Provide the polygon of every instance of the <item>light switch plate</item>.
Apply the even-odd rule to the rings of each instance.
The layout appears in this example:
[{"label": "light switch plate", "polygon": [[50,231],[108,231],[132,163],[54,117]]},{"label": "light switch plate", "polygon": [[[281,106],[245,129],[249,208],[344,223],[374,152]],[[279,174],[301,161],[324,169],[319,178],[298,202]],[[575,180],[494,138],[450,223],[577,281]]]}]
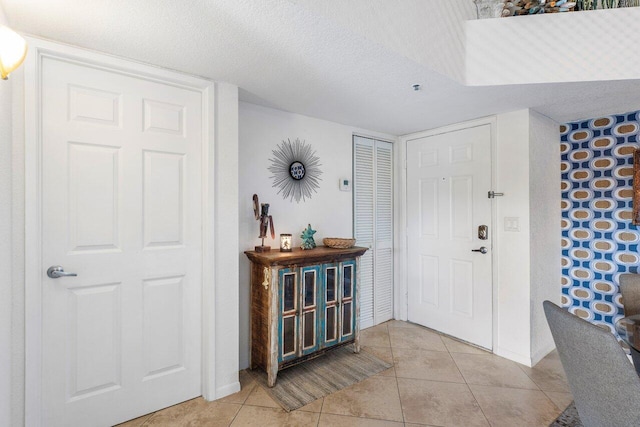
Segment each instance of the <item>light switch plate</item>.
[{"label": "light switch plate", "polygon": [[505,217],[504,220],[504,231],[513,232],[518,232],[520,231],[519,224],[519,217]]},{"label": "light switch plate", "polygon": [[351,191],[351,180],[350,180],[346,178],[341,178],[339,181],[339,187],[340,191],[347,191],[345,192]]}]

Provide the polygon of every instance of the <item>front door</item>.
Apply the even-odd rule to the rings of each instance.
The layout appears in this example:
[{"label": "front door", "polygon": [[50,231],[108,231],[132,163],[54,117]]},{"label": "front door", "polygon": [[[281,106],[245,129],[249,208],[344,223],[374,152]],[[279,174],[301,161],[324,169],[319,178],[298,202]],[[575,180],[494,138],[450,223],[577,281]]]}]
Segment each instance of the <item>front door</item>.
[{"label": "front door", "polygon": [[491,226],[491,202],[486,195],[491,188],[491,129],[489,124],[407,141],[407,214],[408,248],[408,320],[490,349],[492,345],[492,291],[491,230],[487,231],[486,240],[479,237],[479,226]]},{"label": "front door", "polygon": [[[201,344],[202,198],[201,193],[202,93],[105,69],[44,57],[42,65],[42,267],[42,391],[43,425],[55,426],[84,426],[111,425],[201,395]],[[53,265],[78,276],[49,277],[46,272]]]}]

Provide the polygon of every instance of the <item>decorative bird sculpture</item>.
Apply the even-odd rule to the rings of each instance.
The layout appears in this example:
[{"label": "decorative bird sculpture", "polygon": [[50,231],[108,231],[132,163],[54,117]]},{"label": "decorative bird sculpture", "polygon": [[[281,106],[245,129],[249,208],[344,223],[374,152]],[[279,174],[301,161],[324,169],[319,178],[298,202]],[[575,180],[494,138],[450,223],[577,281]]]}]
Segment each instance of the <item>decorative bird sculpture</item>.
[{"label": "decorative bird sculpture", "polygon": [[253,204],[255,219],[259,221],[259,236],[257,236],[263,240],[261,246],[255,246],[255,252],[266,252],[271,250],[271,246],[264,246],[264,240],[267,236],[267,232],[269,229],[272,239],[275,239],[275,233],[273,220],[272,216],[268,214],[270,204],[266,203],[260,204],[257,194],[253,194]]}]

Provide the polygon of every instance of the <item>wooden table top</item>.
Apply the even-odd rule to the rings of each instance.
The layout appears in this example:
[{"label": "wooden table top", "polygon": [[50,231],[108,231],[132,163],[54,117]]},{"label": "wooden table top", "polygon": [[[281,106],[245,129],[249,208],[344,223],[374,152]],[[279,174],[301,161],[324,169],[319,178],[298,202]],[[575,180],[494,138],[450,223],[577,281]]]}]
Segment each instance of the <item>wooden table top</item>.
[{"label": "wooden table top", "polygon": [[280,252],[279,248],[272,249],[267,252],[245,251],[246,256],[253,262],[270,266],[277,266],[303,264],[311,264],[321,262],[338,262],[345,259],[358,257],[364,254],[368,249],[364,247],[355,247],[344,249],[331,248],[324,246],[320,246],[309,250],[303,250],[299,248],[295,248],[290,252]]}]

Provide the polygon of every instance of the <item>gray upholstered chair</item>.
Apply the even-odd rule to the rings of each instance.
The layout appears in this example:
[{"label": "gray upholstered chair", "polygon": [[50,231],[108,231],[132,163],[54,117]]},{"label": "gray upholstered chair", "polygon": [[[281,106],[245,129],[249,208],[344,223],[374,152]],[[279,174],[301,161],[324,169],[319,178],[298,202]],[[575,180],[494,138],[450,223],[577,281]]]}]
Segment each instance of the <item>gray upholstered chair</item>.
[{"label": "gray upholstered chair", "polygon": [[620,289],[622,295],[624,312],[625,316],[640,314],[640,274],[626,273],[619,276],[620,285],[619,283]]},{"label": "gray upholstered chair", "polygon": [[625,427],[640,426],[640,379],[613,334],[583,320],[549,301],[543,303],[545,313],[581,420],[585,427],[606,426]]}]

